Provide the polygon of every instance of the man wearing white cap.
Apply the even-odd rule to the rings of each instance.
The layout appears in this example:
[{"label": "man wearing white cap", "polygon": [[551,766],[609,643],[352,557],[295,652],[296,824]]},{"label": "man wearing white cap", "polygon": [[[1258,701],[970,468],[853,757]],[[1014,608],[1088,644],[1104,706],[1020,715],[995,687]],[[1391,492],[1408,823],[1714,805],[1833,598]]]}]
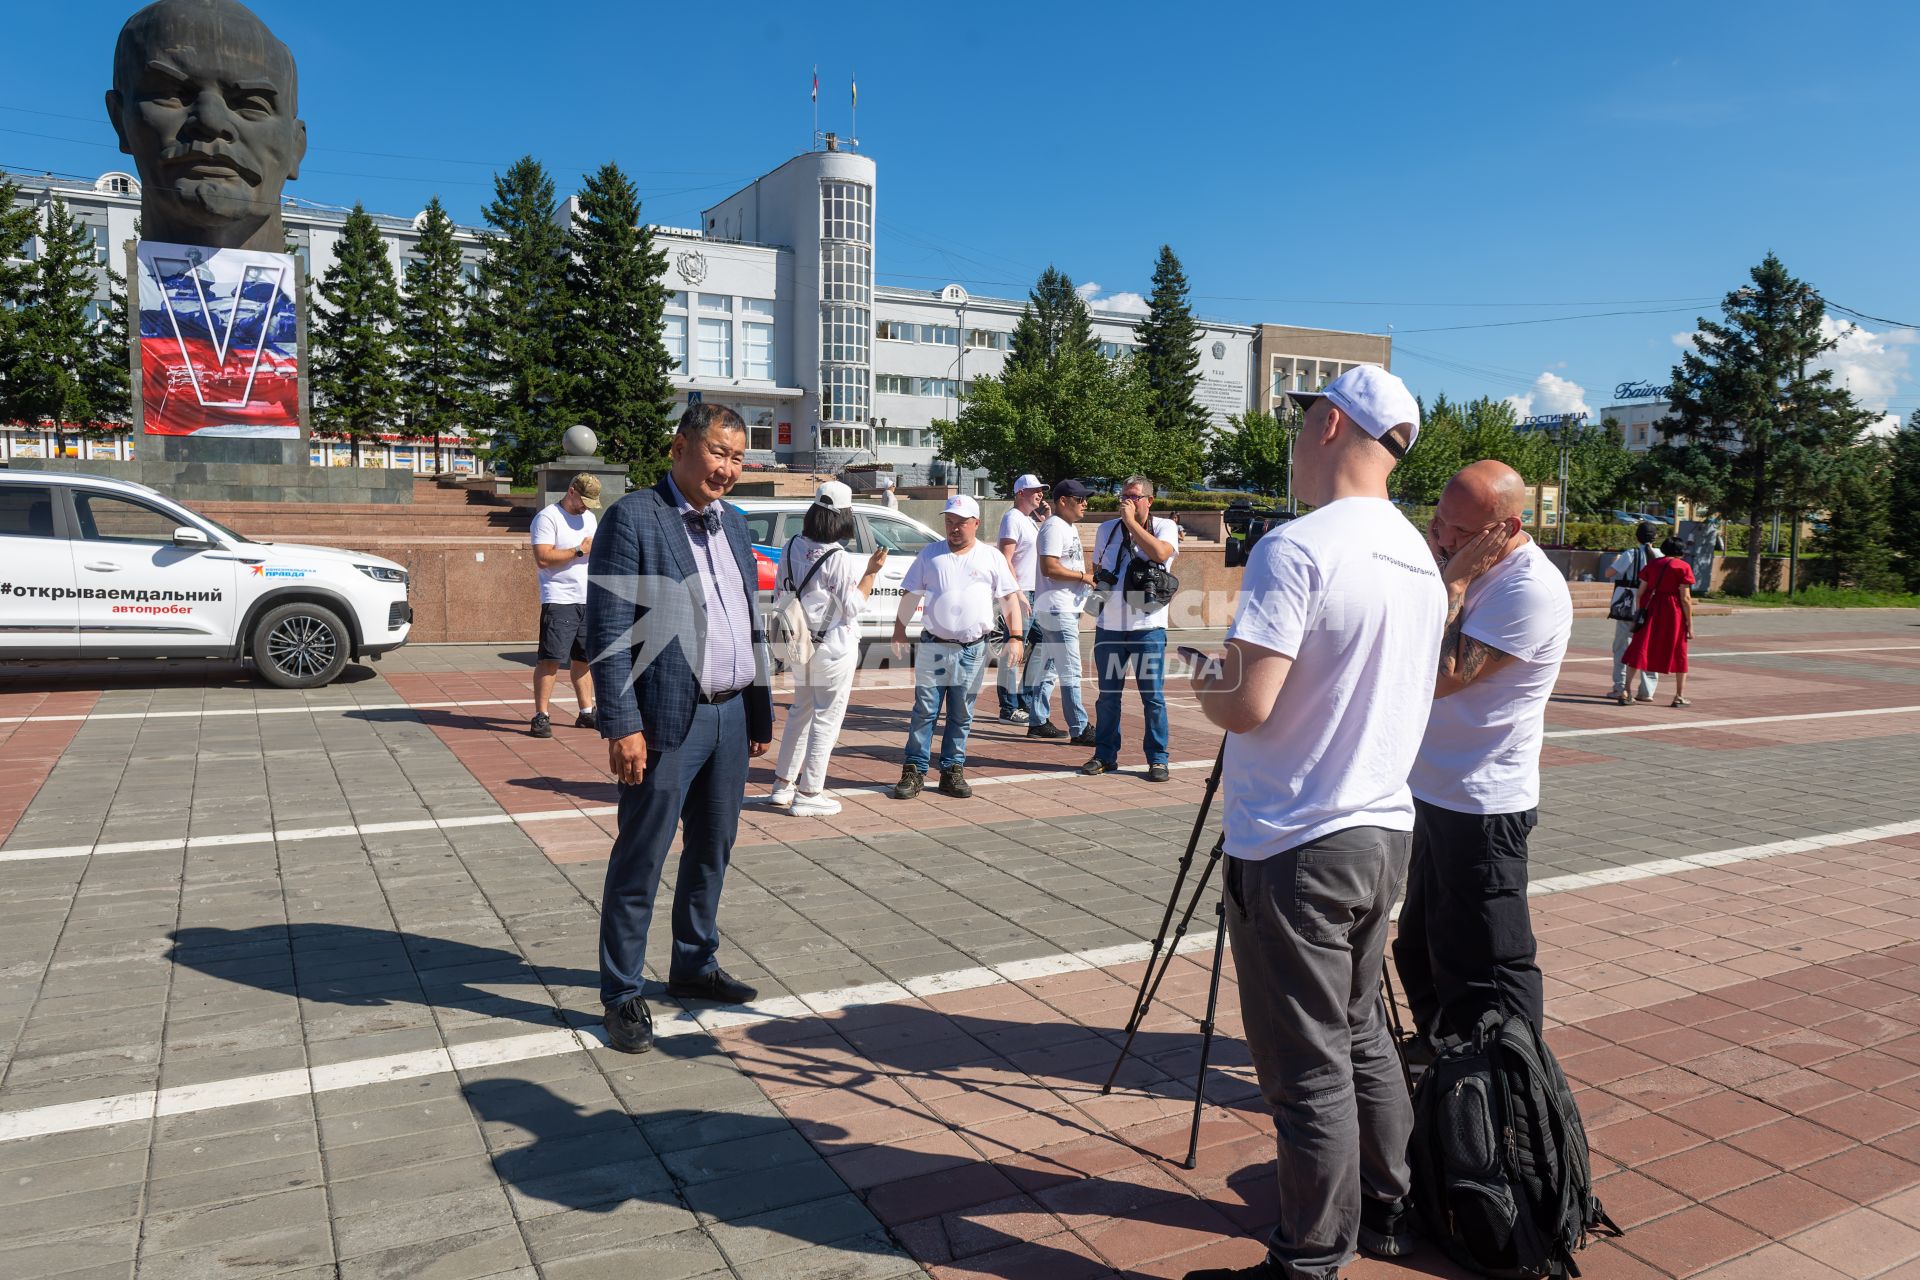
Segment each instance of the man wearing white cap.
[{"label": "man wearing white cap", "polygon": [[893,478],[887,475],[880,475],[878,482],[878,490],[881,505],[889,509],[897,509],[899,505]]},{"label": "man wearing white cap", "polygon": [[[1013,506],[1001,517],[997,540],[999,550],[1005,557],[1021,591],[1026,608],[1023,613],[1031,619],[1036,586],[1038,525],[1032,516],[1044,497],[1044,486],[1037,476],[1023,473],[1014,483]],[[1019,670],[1010,657],[1003,656],[996,681],[1000,721],[1019,725],[1030,723]]]},{"label": "man wearing white cap", "polygon": [[1359,366],[1317,393],[1294,396],[1305,410],[1294,451],[1295,491],[1316,510],[1269,533],[1254,547],[1242,584],[1242,601],[1222,654],[1199,665],[1191,684],[1208,719],[1227,731],[1221,789],[1226,873],[1223,908],[1234,956],[1247,1043],[1277,1131],[1278,1218],[1263,1262],[1251,1268],[1192,1270],[1186,1280],[1331,1280],[1359,1249],[1388,1258],[1411,1250],[1408,1148],[1413,1113],[1378,997],[1389,918],[1407,870],[1415,807],[1407,784],[1430,708],[1448,595],[1424,540],[1387,497],[1387,477],[1418,435],[1419,407],[1400,379],[1375,366]]},{"label": "man wearing white cap", "polygon": [[1004,613],[1011,635],[1007,649],[1013,661],[1020,662],[1025,623],[1023,601],[1007,561],[997,549],[978,543],[979,506],[971,496],[955,495],[944,509],[945,540],[924,546],[902,579],[902,594],[893,634],[894,654],[904,657],[907,651],[906,623],[924,600],[921,638],[915,654],[915,695],[902,774],[892,794],[904,800],[920,793],[930,763],[934,723],[945,706],[945,728],[941,746],[939,791],[959,799],[972,795],[963,770],[975,699],[985,673],[987,639],[994,630],[996,601]]}]

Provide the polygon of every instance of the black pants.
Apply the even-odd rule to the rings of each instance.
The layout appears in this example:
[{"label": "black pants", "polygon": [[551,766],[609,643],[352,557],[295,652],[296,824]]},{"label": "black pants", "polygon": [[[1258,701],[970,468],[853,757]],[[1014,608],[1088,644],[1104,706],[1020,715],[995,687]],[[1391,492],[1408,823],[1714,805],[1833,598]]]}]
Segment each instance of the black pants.
[{"label": "black pants", "polygon": [[1527,1015],[1538,1028],[1543,1020],[1543,990],[1528,904],[1528,834],[1537,823],[1537,811],[1490,815],[1462,813],[1415,800],[1416,812],[1406,896],[1393,949],[1395,965],[1419,1032],[1434,1037],[1469,1035],[1483,1012],[1496,1008]]}]

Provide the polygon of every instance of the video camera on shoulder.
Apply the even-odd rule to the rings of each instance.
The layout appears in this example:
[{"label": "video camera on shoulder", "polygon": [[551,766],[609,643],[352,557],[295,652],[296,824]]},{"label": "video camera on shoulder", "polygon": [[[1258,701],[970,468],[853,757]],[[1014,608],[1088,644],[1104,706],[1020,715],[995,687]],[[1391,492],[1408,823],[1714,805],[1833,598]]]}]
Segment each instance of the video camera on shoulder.
[{"label": "video camera on shoulder", "polygon": [[1222,514],[1226,530],[1224,562],[1227,568],[1243,567],[1248,561],[1254,545],[1269,532],[1296,517],[1295,513],[1276,508],[1254,508],[1247,498],[1234,499]]}]

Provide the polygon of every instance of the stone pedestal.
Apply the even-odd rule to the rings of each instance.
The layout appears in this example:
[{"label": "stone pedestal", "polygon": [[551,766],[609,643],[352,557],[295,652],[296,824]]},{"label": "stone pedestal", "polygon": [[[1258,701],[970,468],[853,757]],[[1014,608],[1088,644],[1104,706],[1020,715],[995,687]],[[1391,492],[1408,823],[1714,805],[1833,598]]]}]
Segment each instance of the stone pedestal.
[{"label": "stone pedestal", "polygon": [[160,461],[208,465],[278,465],[307,469],[310,464],[310,448],[304,439],[155,435],[141,434],[136,449],[140,461]]},{"label": "stone pedestal", "polygon": [[585,473],[598,477],[602,485],[601,500],[603,511],[628,491],[626,468],[596,456],[568,454],[536,468],[535,481],[542,507],[557,502],[563,497],[575,475]]}]

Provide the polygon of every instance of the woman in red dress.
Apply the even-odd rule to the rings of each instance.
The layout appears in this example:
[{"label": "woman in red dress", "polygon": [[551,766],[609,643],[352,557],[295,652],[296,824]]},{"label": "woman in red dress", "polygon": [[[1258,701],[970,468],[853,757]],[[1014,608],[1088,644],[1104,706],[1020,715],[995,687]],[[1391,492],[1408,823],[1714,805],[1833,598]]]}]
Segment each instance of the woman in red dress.
[{"label": "woman in red dress", "polygon": [[[1636,630],[1622,659],[1628,670],[1624,688],[1633,690],[1642,671],[1676,675],[1676,691],[1671,707],[1690,706],[1684,692],[1688,661],[1688,645],[1693,635],[1690,587],[1697,581],[1690,565],[1682,558],[1685,549],[1678,539],[1668,538],[1661,547],[1663,557],[1643,570],[1637,607],[1645,620]],[[1631,693],[1617,698],[1621,705],[1631,705]]]}]

